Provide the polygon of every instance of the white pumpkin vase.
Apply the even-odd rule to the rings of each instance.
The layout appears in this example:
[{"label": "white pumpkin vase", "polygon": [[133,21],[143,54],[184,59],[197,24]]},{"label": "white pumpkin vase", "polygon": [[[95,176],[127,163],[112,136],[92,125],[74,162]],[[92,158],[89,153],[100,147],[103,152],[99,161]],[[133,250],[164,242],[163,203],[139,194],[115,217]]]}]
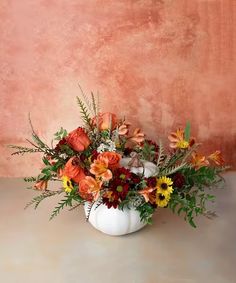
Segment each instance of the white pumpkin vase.
[{"label": "white pumpkin vase", "polygon": [[[146,226],[146,223],[140,221],[140,213],[133,208],[129,209],[126,208],[122,210],[111,208],[108,209],[106,205],[102,204],[98,206],[96,202],[95,202],[90,211],[88,220],[94,228],[106,234],[114,236],[118,236],[127,234],[132,233],[139,230],[145,226]],[[135,174],[141,174],[143,173],[145,177],[149,177],[153,175],[156,171],[156,165],[153,163],[147,161],[141,160],[144,166],[145,167],[133,167],[129,168],[128,163],[130,162],[131,158],[123,158],[120,163],[122,167],[128,168]],[[85,203],[84,208],[86,216],[88,216],[89,207],[89,203]]]}]

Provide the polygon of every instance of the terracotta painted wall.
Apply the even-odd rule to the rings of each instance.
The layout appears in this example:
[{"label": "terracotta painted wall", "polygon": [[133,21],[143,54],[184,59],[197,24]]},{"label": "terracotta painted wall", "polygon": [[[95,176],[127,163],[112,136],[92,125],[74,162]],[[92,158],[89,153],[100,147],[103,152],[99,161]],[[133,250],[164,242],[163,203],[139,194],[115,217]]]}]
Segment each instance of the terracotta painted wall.
[{"label": "terracotta painted wall", "polygon": [[79,111],[74,97],[80,93],[77,83],[81,84],[86,91],[100,91],[104,109],[121,112],[134,124],[143,128],[151,138],[163,137],[177,126],[184,125],[187,118],[192,123],[194,136],[207,145],[206,152],[219,148],[223,151],[227,161],[236,166],[236,120],[235,116],[236,102],[235,94],[236,84],[235,46],[236,18],[236,0],[228,0],[113,0],[0,0],[0,106],[0,141],[1,149],[0,176],[20,176],[34,174],[40,164],[38,156],[28,156],[28,158],[12,157],[5,145],[11,143],[24,144],[25,139],[31,136],[27,117],[30,112],[35,127],[45,140],[50,141],[52,134],[62,125],[70,131],[79,125]]}]

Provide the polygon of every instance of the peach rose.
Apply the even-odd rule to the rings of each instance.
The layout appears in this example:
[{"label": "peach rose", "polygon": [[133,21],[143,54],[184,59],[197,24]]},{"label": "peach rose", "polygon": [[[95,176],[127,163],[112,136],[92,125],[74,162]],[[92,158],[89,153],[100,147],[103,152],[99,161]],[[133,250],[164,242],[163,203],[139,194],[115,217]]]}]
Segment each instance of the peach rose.
[{"label": "peach rose", "polygon": [[76,151],[83,151],[89,146],[91,142],[88,136],[84,130],[84,129],[80,127],[76,129],[69,133],[67,137],[66,136],[66,141],[69,146]]},{"label": "peach rose", "polygon": [[92,177],[88,176],[87,175],[84,179],[79,182],[79,193],[82,198],[88,201],[95,201],[98,199],[100,192],[101,187],[103,182],[97,181]]},{"label": "peach rose", "polygon": [[46,190],[47,188],[47,186],[48,180],[39,180],[41,181],[37,181],[34,186],[35,189],[40,190]]},{"label": "peach rose", "polygon": [[76,157],[71,157],[67,162],[63,170],[62,175],[65,176],[66,176],[73,180],[74,182],[79,183],[85,176],[83,169],[79,166],[79,159]]},{"label": "peach rose", "polygon": [[117,124],[118,123],[117,118],[115,114],[108,112],[104,112],[106,113],[99,113],[98,116],[93,118],[92,121],[93,125],[95,126],[97,123],[98,120],[98,126],[99,130],[104,131],[102,130],[107,130],[111,128],[111,130],[114,130],[116,128]]},{"label": "peach rose", "polygon": [[100,154],[99,154],[97,159],[100,160],[104,158],[106,158],[108,161],[108,168],[112,170],[116,169],[119,165],[119,163],[121,159],[121,155],[115,152],[104,152]]}]

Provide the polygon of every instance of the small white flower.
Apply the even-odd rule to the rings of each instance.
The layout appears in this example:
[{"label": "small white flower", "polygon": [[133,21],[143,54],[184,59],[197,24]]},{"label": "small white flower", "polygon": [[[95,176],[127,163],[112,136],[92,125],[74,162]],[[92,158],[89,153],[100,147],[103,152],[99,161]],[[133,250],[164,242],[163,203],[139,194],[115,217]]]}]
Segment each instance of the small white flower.
[{"label": "small white flower", "polygon": [[97,148],[97,152],[101,153],[105,151],[105,144],[99,144],[101,145]]},{"label": "small white flower", "polygon": [[61,154],[58,156],[63,159],[67,159],[68,157],[69,156],[65,153]]},{"label": "small white flower", "polygon": [[114,142],[111,140],[107,140],[106,143],[101,143],[97,149],[97,152],[101,153],[105,151],[109,151],[112,152],[116,151],[116,147]]}]

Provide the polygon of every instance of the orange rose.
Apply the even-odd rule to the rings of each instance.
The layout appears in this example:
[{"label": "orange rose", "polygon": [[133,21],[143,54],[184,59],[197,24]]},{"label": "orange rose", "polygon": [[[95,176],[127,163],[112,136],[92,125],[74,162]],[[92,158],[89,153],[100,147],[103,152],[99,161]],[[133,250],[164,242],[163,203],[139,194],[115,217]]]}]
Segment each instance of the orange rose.
[{"label": "orange rose", "polygon": [[93,177],[87,176],[84,179],[79,182],[79,193],[82,198],[88,201],[96,201],[98,198],[100,193],[101,185],[102,187],[102,182],[96,181]]},{"label": "orange rose", "polygon": [[108,161],[108,168],[112,170],[116,169],[119,165],[119,163],[121,159],[121,155],[115,152],[104,152],[100,154],[99,154],[97,159],[100,160],[104,158],[106,158]]},{"label": "orange rose", "polygon": [[41,181],[37,181],[34,186],[35,189],[40,190],[46,190],[47,186],[48,180],[39,180]]},{"label": "orange rose", "polygon": [[66,141],[69,146],[76,151],[83,151],[89,146],[91,142],[88,136],[84,130],[84,129],[80,127],[76,129],[69,133],[67,137],[66,136]]},{"label": "orange rose", "polygon": [[108,112],[104,112],[106,113],[99,113],[98,116],[93,118],[92,121],[93,125],[95,126],[97,123],[98,121],[98,127],[101,131],[110,129],[113,130],[116,128],[117,124],[118,123],[117,118],[115,114]]},{"label": "orange rose", "polygon": [[79,166],[79,159],[76,157],[71,157],[67,162],[63,170],[62,175],[65,176],[66,176],[73,180],[74,182],[79,183],[85,176],[83,169]]}]

